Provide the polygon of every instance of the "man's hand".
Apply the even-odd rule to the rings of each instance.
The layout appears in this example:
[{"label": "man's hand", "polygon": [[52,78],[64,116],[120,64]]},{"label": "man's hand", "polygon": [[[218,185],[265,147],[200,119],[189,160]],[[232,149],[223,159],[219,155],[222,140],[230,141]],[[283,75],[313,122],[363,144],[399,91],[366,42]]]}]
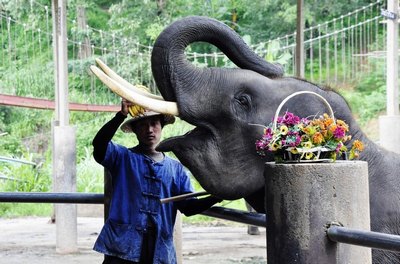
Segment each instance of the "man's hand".
[{"label": "man's hand", "polygon": [[129,101],[125,100],[127,99],[122,99],[121,102],[121,113],[126,116],[128,115],[129,111],[129,107],[133,105],[133,103]]}]

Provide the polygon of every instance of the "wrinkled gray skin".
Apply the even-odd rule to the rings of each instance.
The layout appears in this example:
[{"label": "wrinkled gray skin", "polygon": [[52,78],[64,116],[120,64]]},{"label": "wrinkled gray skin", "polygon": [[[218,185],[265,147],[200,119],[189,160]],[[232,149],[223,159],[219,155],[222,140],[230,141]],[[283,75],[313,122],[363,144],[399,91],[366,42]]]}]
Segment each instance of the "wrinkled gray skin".
[{"label": "wrinkled gray skin", "polygon": [[[245,198],[257,211],[264,212],[264,189],[263,166],[270,158],[262,158],[255,152],[255,142],[262,134],[262,128],[248,124],[260,124],[267,125],[271,120],[280,102],[289,95],[297,91],[304,90],[316,92],[326,98],[335,112],[335,117],[344,120],[349,124],[353,138],[362,140],[367,147],[359,158],[368,162],[370,182],[371,230],[400,235],[400,155],[384,150],[367,138],[356,123],[349,107],[343,98],[335,92],[323,89],[312,83],[294,78],[284,77],[282,69],[278,66],[268,63],[253,53],[239,36],[227,26],[215,20],[203,17],[188,17],[172,24],[161,33],[154,46],[152,57],[152,68],[154,77],[161,93],[166,100],[177,102],[181,118],[197,127],[188,134],[166,140],[159,145],[158,149],[162,151],[172,151],[178,158],[192,173],[206,191],[225,199]],[[231,59],[239,68],[197,68],[186,59],[184,51],[189,44],[200,41],[215,45]],[[282,111],[289,110],[300,116],[320,114],[327,111],[321,100],[312,95],[301,95],[288,101]],[[374,263],[400,263],[400,257],[390,251],[374,251]]]}]

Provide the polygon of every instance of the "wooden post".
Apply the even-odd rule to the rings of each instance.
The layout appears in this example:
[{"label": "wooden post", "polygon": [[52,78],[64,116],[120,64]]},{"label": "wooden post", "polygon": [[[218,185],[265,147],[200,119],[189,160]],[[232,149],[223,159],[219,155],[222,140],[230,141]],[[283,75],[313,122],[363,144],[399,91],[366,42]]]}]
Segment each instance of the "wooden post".
[{"label": "wooden post", "polygon": [[326,235],[327,225],[333,222],[339,222],[346,227],[370,231],[370,225],[368,167],[365,161],[338,161],[334,163],[315,163],[277,164],[270,162],[266,163],[264,174],[266,182],[266,210],[268,218],[267,225],[267,264],[315,263],[333,264],[346,263],[361,263],[366,264],[371,263],[371,249],[369,248],[331,242]]}]

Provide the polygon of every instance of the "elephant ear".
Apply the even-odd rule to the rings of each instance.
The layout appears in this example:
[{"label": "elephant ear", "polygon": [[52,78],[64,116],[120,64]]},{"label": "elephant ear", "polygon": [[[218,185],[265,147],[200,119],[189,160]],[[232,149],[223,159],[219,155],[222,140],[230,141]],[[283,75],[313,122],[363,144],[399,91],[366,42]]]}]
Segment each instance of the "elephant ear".
[{"label": "elephant ear", "polygon": [[211,18],[199,16],[189,16],[173,23],[164,29],[157,39],[154,45],[151,60],[153,74],[158,87],[166,100],[175,100],[174,95],[170,93],[172,82],[176,82],[180,75],[179,71],[196,71],[195,67],[186,59],[185,50],[188,45],[195,42],[204,42],[212,44],[218,48],[236,65],[241,68],[254,71],[269,78],[275,78],[282,77],[284,73],[282,66],[265,61],[262,57],[258,56],[244,41],[241,36],[225,24],[217,20]]}]

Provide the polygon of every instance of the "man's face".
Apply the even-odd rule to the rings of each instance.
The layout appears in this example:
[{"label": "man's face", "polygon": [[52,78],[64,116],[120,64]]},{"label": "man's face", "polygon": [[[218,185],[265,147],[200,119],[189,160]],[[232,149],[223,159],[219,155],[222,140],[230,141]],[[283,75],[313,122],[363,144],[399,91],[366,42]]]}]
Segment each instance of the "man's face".
[{"label": "man's face", "polygon": [[149,146],[153,146],[157,145],[160,141],[161,137],[162,128],[160,120],[160,116],[154,116],[146,118],[137,121],[132,128],[132,130],[136,135],[140,144],[143,145]]}]

